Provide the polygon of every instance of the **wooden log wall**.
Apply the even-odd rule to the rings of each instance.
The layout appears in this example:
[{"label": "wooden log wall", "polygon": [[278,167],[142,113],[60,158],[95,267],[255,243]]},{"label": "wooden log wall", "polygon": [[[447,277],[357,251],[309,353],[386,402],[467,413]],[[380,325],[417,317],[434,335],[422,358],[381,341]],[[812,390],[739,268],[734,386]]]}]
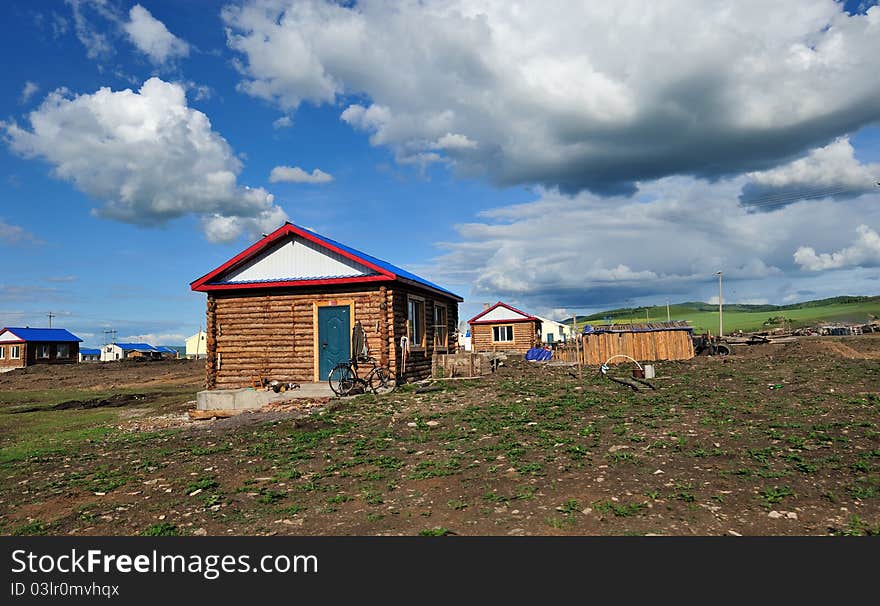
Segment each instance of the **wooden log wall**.
[{"label": "wooden log wall", "polygon": [[[582,336],[581,362],[590,365],[600,365],[614,355],[627,355],[639,361],[678,360],[694,358],[694,350],[691,335],[687,330],[669,330],[669,331],[598,333],[587,334]],[[625,358],[617,358],[610,363],[628,363]]]},{"label": "wooden log wall", "polygon": [[[395,370],[400,381],[419,380],[430,376],[432,371],[432,362],[434,353],[454,353],[457,349],[456,333],[458,321],[458,301],[423,290],[396,285],[388,290],[391,303],[388,310],[390,315],[388,320],[393,329],[393,342],[391,366]],[[424,298],[425,308],[425,347],[421,347],[411,344],[404,368],[402,365],[400,339],[407,334],[408,308],[408,295]],[[438,302],[446,305],[447,311],[447,348],[435,347],[433,326],[434,322],[434,305]]]},{"label": "wooden log wall", "polygon": [[[505,324],[471,324],[472,350],[476,352],[489,352],[493,351],[525,353],[534,346],[537,340],[537,323],[532,321]],[[505,343],[494,343],[493,338],[493,326],[513,325],[514,341]]]},{"label": "wooden log wall", "polygon": [[[252,293],[212,294],[208,297],[206,331],[206,385],[209,389],[248,387],[252,385],[252,377],[257,374],[272,380],[310,383],[315,381],[315,305],[353,303],[352,327],[359,320],[365,331],[370,354],[379,361],[388,363],[393,371],[398,367],[400,337],[405,334],[407,313],[407,293],[415,293],[425,298],[427,346],[424,350],[410,351],[405,378],[423,378],[430,375],[433,349],[433,303],[438,297],[429,293],[389,286],[368,285],[361,289],[293,291]],[[454,331],[458,321],[457,302],[450,299],[446,302],[450,350],[454,351]]]},{"label": "wooden log wall", "polygon": [[267,293],[256,295],[213,296],[209,298],[207,326],[207,384],[209,388],[249,387],[255,374],[274,380],[310,383],[315,381],[315,304],[329,304],[345,305],[353,301],[354,313],[351,322],[360,321],[365,330],[370,351],[378,360],[383,350],[388,350],[388,343],[382,343],[377,327],[381,327],[385,314],[380,305],[382,299],[378,288],[372,286],[370,290],[326,293]]}]

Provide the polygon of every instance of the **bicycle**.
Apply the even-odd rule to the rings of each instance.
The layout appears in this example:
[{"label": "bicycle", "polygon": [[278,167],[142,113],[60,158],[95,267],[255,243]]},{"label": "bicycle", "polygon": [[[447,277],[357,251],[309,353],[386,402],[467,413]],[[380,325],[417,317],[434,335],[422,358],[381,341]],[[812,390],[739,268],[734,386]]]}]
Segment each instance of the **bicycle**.
[{"label": "bicycle", "polygon": [[[331,390],[338,396],[345,396],[353,394],[359,386],[364,394],[368,387],[374,394],[381,395],[393,392],[396,387],[396,378],[386,366],[380,366],[374,358],[370,357],[357,360],[353,358],[337,364],[329,373],[328,380]],[[358,375],[358,362],[366,362],[372,364],[372,368],[363,379]]]}]

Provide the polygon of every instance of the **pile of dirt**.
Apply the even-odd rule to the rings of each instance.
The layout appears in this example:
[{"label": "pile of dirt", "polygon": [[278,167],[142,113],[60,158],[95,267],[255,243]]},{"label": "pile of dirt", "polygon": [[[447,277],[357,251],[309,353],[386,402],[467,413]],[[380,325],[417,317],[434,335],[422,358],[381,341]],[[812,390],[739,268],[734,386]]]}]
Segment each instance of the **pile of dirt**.
[{"label": "pile of dirt", "polygon": [[9,412],[13,413],[23,413],[50,410],[91,409],[105,407],[122,407],[134,404],[146,404],[153,400],[158,394],[118,394],[107,398],[97,398],[86,400],[75,400],[67,401],[48,407],[34,406],[14,409]]},{"label": "pile of dirt", "polygon": [[132,388],[161,385],[198,386],[203,384],[205,376],[205,363],[200,360],[168,360],[143,362],[125,361],[54,365],[40,364],[0,374],[0,391],[23,391],[53,389],[89,389],[100,390],[116,388]]}]

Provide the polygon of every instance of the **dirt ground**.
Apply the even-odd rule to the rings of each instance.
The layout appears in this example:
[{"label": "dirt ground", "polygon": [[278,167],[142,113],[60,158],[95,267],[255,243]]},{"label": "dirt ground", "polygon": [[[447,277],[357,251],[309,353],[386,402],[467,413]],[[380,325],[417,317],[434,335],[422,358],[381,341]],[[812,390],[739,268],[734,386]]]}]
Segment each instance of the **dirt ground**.
[{"label": "dirt ground", "polygon": [[[99,369],[53,369],[53,386],[63,386],[61,393],[48,392],[38,370],[0,380],[0,524],[4,534],[312,534],[609,535],[632,534],[695,535],[859,535],[880,532],[880,335],[840,338],[805,338],[793,343],[736,347],[733,356],[656,363],[655,389],[633,390],[602,378],[596,369],[511,361],[480,381],[443,381],[424,391],[409,385],[386,397],[363,396],[215,421],[188,422],[184,414],[202,379],[203,363]],[[130,403],[92,407],[64,404],[116,385],[96,399],[138,395]],[[48,445],[36,437],[45,425],[62,437]]]},{"label": "dirt ground", "polygon": [[203,384],[205,379],[205,362],[201,361],[181,359],[182,360],[150,361],[137,362],[133,361],[54,365],[37,365],[14,371],[0,374],[0,398],[3,392],[29,390],[60,389],[76,389],[101,390],[131,387],[159,385],[163,386],[176,385],[199,386]]}]

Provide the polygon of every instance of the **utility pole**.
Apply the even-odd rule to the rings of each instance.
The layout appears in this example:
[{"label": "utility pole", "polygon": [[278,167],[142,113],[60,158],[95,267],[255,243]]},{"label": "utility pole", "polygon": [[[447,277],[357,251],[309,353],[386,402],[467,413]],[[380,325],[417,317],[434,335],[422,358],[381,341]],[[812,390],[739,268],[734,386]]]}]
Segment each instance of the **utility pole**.
[{"label": "utility pole", "polygon": [[48,327],[52,329],[52,319],[57,316],[50,311],[50,312],[47,313],[48,321]]},{"label": "utility pole", "polygon": [[670,298],[666,297],[666,306],[667,318],[667,322],[671,321],[670,320],[670,316],[669,299]]},{"label": "utility pole", "polygon": [[718,334],[719,338],[723,336],[723,315],[722,284],[722,272],[718,270],[717,274],[718,278],[719,290],[719,299],[718,303],[719,311],[719,330]]},{"label": "utility pole", "polygon": [[649,323],[649,317],[648,315],[649,311],[647,306],[645,309],[646,319],[646,323]]}]

